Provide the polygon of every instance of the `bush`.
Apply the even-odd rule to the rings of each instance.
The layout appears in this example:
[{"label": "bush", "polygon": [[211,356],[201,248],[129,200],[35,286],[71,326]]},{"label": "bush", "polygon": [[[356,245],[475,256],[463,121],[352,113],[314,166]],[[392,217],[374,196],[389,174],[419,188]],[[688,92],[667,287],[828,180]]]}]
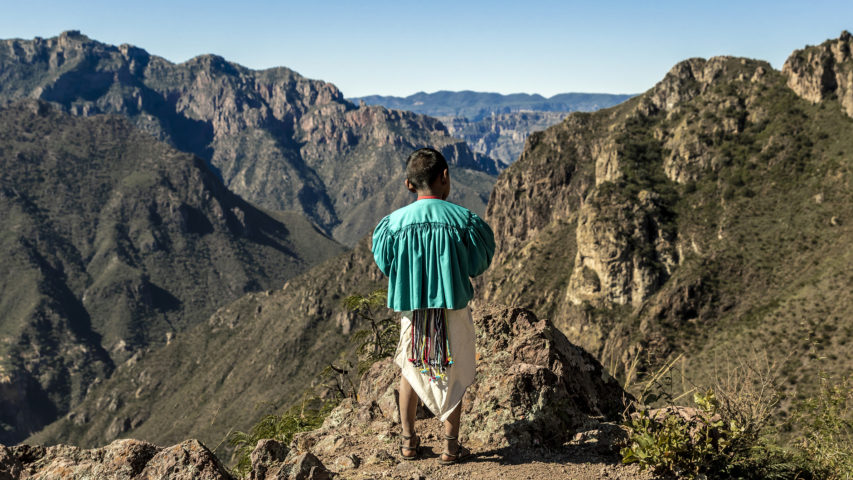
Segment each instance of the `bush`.
[{"label": "bush", "polygon": [[801,461],[806,468],[814,472],[816,478],[831,480],[853,479],[853,375],[837,383],[822,374],[820,390],[816,395],[805,400],[799,407],[794,419],[803,432],[803,437],[799,445]]},{"label": "bush", "polygon": [[[743,361],[724,376],[715,378],[713,387],[692,395],[696,408],[670,407],[653,411],[644,409],[625,422],[630,430],[630,445],[621,451],[623,463],[638,463],[642,469],[649,468],[660,474],[670,474],[686,478],[705,476],[712,478],[781,478],[792,479],[812,477],[795,456],[770,443],[770,421],[777,410],[781,399],[778,381],[779,369],[765,358],[755,354],[747,361]],[[657,378],[664,374],[675,362],[668,367],[651,378]]]},{"label": "bush", "polygon": [[336,405],[338,401],[321,401],[315,398],[304,402],[300,405],[295,405],[280,415],[267,415],[251,428],[250,433],[234,432],[229,438],[229,443],[236,448],[232,458],[235,463],[233,469],[235,475],[241,478],[245,477],[251,470],[251,461],[250,456],[260,439],[274,439],[288,446],[296,433],[313,430],[321,426],[324,420]]},{"label": "bush", "polygon": [[673,407],[652,412],[643,410],[628,422],[631,444],[621,450],[623,463],[638,463],[642,469],[650,468],[659,473],[668,473],[687,478],[694,478],[700,474],[719,476],[747,476],[752,458],[752,449],[758,445],[743,425],[732,419],[723,418],[719,411],[719,403],[712,390],[702,394],[693,394],[697,409],[688,409]]}]

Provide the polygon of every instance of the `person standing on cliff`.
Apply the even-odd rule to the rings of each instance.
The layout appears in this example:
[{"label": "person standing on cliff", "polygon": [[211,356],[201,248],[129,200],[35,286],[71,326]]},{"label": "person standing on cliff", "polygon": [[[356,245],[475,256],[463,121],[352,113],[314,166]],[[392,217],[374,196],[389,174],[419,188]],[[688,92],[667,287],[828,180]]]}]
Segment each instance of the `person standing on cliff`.
[{"label": "person standing on cliff", "polygon": [[474,327],[468,304],[473,296],[473,289],[469,278],[482,274],[489,266],[495,248],[494,235],[488,224],[470,210],[446,201],[450,191],[450,179],[447,162],[440,152],[430,148],[422,148],[411,154],[406,161],[406,188],[417,195],[417,200],[383,218],[374,230],[372,248],[375,260],[381,271],[388,277],[388,307],[401,313],[401,333],[394,361],[401,370],[399,400],[402,428],[401,457],[408,461],[420,456],[420,439],[415,432],[415,418],[418,398],[445,424],[445,444],[438,463],[451,464],[463,457],[458,440],[462,397],[475,378],[476,368]]}]

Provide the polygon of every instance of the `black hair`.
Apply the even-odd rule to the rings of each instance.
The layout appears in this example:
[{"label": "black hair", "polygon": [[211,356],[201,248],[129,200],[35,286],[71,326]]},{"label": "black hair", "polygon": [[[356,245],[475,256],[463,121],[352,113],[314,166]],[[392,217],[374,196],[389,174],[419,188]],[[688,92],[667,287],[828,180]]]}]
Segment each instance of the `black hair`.
[{"label": "black hair", "polygon": [[429,188],[448,166],[447,162],[442,154],[436,150],[431,148],[421,148],[410,155],[406,162],[406,176],[410,183],[418,190],[425,190]]}]

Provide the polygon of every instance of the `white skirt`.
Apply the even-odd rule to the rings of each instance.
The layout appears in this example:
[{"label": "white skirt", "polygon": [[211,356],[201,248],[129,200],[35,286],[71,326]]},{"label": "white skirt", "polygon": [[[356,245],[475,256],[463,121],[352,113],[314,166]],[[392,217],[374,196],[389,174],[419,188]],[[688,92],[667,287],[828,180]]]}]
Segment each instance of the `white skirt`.
[{"label": "white skirt", "polygon": [[407,380],[423,403],[435,416],[444,422],[461,401],[468,386],[472,384],[476,375],[475,335],[473,321],[468,306],[457,310],[446,310],[447,327],[450,339],[450,350],[454,362],[447,370],[445,377],[432,380],[428,375],[424,374],[408,360],[411,341],[412,311],[401,312],[401,332],[394,360],[395,364],[401,368],[403,377]]}]

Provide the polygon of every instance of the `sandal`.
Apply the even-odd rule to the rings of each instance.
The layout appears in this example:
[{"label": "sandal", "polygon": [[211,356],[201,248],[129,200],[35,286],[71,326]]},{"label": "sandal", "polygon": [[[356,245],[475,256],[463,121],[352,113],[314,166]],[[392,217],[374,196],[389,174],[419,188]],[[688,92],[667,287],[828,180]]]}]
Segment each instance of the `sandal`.
[{"label": "sandal", "polygon": [[[452,440],[457,442],[457,448],[455,454],[449,452],[447,448],[444,450],[439,458],[439,465],[451,465],[457,463],[465,457],[465,448],[458,441],[457,437],[445,435],[444,438],[446,440]],[[445,457],[450,457],[449,459],[445,459]]]},{"label": "sandal", "polygon": [[[401,443],[399,447],[400,451],[400,457],[404,460],[415,460],[419,458],[420,454],[420,437],[415,434],[409,436],[401,434]],[[404,445],[402,440],[411,440],[413,436],[418,440],[414,446],[410,446]],[[405,450],[414,450],[416,454],[412,455],[406,455],[402,452]]]}]

